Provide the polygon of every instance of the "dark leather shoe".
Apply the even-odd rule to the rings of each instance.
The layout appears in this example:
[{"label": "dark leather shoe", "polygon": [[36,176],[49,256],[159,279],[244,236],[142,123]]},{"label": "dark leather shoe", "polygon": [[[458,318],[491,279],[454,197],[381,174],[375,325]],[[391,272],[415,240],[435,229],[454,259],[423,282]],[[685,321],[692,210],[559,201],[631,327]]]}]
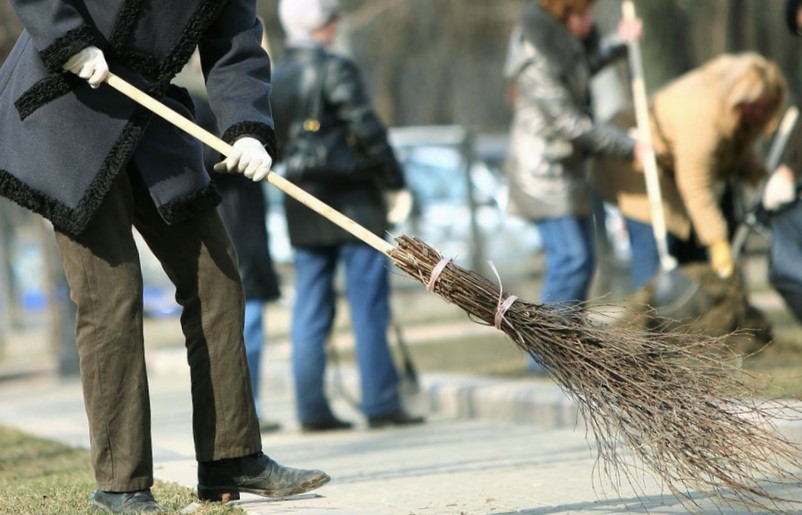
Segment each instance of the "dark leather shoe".
[{"label": "dark leather shoe", "polygon": [[368,424],[370,428],[380,428],[390,426],[402,426],[420,424],[426,420],[423,417],[413,416],[402,410],[398,410],[381,416],[373,417],[368,417]]},{"label": "dark leather shoe", "polygon": [[330,481],[330,476],[319,470],[308,470],[285,467],[277,463],[261,452],[245,457],[198,463],[198,496],[200,500],[225,503],[240,498],[240,492],[247,492],[266,497],[284,497],[310,491],[324,485]]},{"label": "dark leather shoe", "polygon": [[344,430],[353,428],[353,423],[341,420],[334,417],[332,418],[323,420],[318,422],[304,423],[301,424],[301,428],[302,432],[315,432],[339,430]]},{"label": "dark leather shoe", "polygon": [[93,507],[113,513],[165,512],[169,510],[156,503],[156,502],[149,488],[145,490],[130,492],[108,492],[99,490],[90,495],[90,501]]}]

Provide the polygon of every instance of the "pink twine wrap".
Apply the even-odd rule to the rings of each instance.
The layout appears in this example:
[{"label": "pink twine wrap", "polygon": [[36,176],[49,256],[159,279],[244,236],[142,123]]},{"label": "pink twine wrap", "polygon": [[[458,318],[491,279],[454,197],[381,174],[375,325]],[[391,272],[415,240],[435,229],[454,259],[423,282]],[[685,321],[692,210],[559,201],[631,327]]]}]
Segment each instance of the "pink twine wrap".
[{"label": "pink twine wrap", "polygon": [[494,322],[495,328],[501,330],[501,325],[504,319],[504,316],[509,309],[516,300],[520,299],[514,295],[510,295],[504,302],[500,304],[495,315]]},{"label": "pink twine wrap", "polygon": [[495,328],[501,330],[501,325],[504,319],[504,316],[514,302],[520,298],[512,294],[502,303],[503,289],[500,276],[493,262],[492,261],[488,261],[489,266],[496,276],[499,283],[499,298],[497,310],[494,319],[494,324]]},{"label": "pink twine wrap", "polygon": [[448,264],[450,260],[446,258],[442,258],[437,264],[432,271],[431,275],[426,287],[429,292],[434,292],[435,285],[440,275]]}]

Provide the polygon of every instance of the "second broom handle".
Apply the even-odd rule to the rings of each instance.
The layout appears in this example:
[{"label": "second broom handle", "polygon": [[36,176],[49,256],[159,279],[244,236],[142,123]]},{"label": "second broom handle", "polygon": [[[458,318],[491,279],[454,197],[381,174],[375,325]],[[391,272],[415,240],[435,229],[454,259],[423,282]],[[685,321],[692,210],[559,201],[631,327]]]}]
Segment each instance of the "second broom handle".
[{"label": "second broom handle", "polygon": [[[671,270],[677,267],[677,262],[668,252],[667,231],[662,196],[655,153],[652,144],[649,109],[644,80],[644,76],[640,46],[637,40],[628,42],[628,53],[632,76],[632,87],[638,133],[638,139],[644,148],[642,154],[647,193],[651,212],[652,225],[660,260],[663,270]],[[634,5],[632,0],[623,0],[622,9],[624,19],[632,20],[636,18]]]}]

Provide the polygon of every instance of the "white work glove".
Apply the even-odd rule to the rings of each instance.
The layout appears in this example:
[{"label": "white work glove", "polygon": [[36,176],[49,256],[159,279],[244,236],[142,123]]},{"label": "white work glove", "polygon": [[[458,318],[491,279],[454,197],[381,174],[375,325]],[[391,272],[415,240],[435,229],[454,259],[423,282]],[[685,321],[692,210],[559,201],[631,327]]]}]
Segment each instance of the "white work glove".
[{"label": "white work glove", "polygon": [[387,202],[388,210],[387,216],[388,222],[392,225],[399,225],[406,221],[411,213],[413,205],[413,198],[411,192],[407,189],[401,189],[399,190],[385,193],[385,198]]},{"label": "white work glove", "polygon": [[794,171],[785,165],[781,165],[771,175],[766,184],[763,194],[762,200],[764,208],[769,211],[773,211],[779,209],[795,200],[797,196]]},{"label": "white work glove", "polygon": [[94,46],[89,46],[76,53],[63,65],[63,69],[76,74],[80,77],[87,80],[89,84],[92,88],[98,88],[109,74],[109,68],[102,51],[98,48]]},{"label": "white work glove", "polygon": [[254,138],[250,137],[242,137],[233,144],[231,152],[227,158],[214,166],[215,172],[241,173],[255,182],[263,180],[271,171],[272,159],[261,142]]}]

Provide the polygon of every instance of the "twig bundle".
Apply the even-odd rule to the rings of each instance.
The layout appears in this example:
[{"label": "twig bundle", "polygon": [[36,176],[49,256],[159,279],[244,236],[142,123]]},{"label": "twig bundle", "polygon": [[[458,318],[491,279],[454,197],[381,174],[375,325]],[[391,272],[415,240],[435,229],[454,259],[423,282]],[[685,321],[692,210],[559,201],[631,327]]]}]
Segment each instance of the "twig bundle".
[{"label": "twig bundle", "polygon": [[585,319],[582,307],[555,307],[526,303],[501,291],[499,287],[475,273],[454,265],[420,239],[401,236],[390,256],[398,267],[447,301],[460,307],[478,321],[499,328],[522,349],[547,369],[562,388],[575,401],[594,437],[601,470],[615,485],[621,479],[638,488],[638,467],[619,450],[621,442],[684,504],[695,505],[693,490],[725,503],[738,503],[750,508],[781,512],[787,500],[774,489],[799,485],[800,447],[775,431],[775,423],[789,406],[753,400],[763,388],[721,356],[721,338],[690,334],[682,335],[645,332],[639,327],[610,325]]}]

